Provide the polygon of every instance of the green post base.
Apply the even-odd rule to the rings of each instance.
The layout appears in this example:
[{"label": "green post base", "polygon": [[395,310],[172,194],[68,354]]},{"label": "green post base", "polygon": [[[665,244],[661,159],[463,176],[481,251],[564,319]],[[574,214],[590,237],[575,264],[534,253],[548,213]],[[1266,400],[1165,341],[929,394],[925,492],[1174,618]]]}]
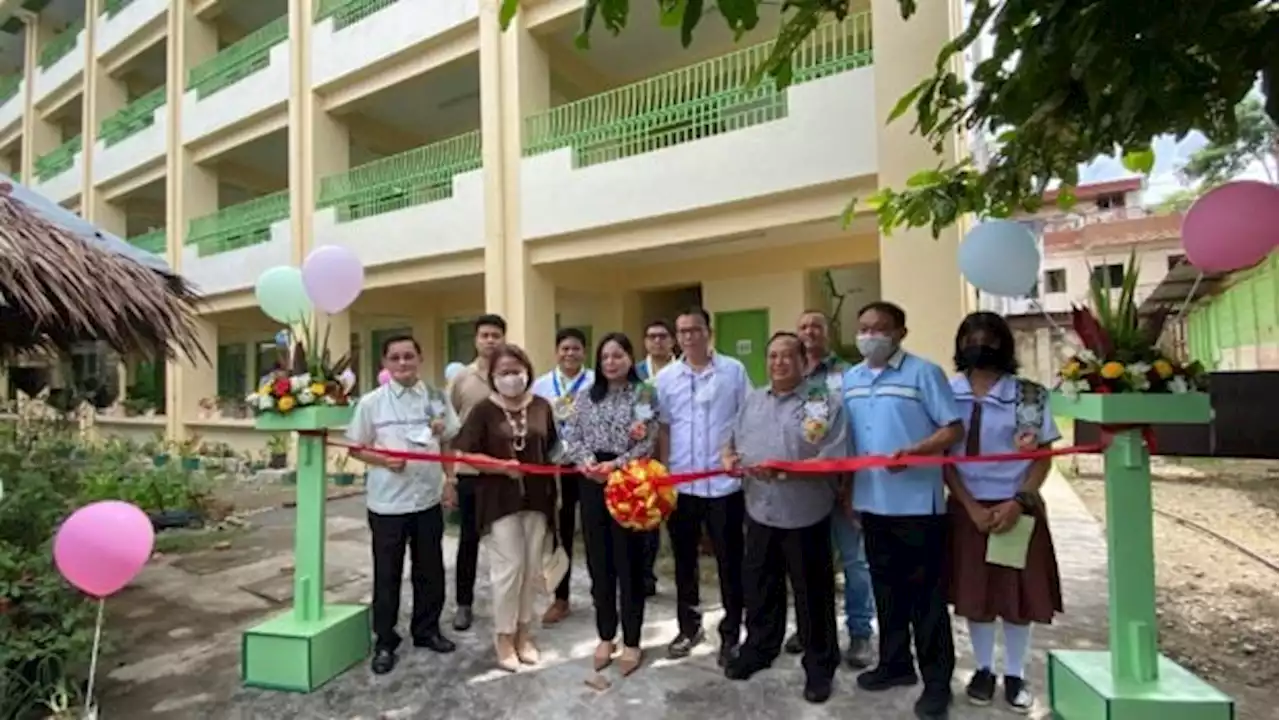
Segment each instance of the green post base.
[{"label": "green post base", "polygon": [[304,693],[312,692],[367,657],[371,646],[369,609],[362,605],[325,605],[320,621],[299,621],[293,611],[288,611],[246,630],[242,639],[242,681],[245,686]]},{"label": "green post base", "polygon": [[1110,653],[1105,651],[1050,651],[1048,673],[1050,702],[1054,720],[1233,720],[1235,716],[1234,701],[1167,657],[1159,656],[1157,660],[1158,676],[1153,682],[1119,683],[1113,679]]}]

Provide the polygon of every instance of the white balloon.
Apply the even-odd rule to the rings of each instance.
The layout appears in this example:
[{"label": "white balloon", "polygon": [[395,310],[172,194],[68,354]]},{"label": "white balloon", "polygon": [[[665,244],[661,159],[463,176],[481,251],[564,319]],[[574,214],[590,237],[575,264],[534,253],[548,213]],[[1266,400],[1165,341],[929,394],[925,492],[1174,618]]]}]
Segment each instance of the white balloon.
[{"label": "white balloon", "polygon": [[1009,297],[1027,297],[1035,287],[1040,274],[1041,258],[1035,235],[1023,224],[1007,220],[991,220],[978,225],[970,231],[958,247],[958,267],[970,284],[982,291],[993,295]]}]

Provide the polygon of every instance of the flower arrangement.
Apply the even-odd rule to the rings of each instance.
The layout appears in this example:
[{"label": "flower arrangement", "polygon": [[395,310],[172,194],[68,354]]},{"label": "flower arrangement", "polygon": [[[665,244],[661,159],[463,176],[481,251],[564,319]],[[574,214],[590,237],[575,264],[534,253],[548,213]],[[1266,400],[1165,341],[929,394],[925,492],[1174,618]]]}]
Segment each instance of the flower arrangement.
[{"label": "flower arrangement", "polygon": [[327,348],[320,353],[309,355],[301,341],[295,343],[290,353],[287,339],[280,349],[276,368],[265,376],[257,390],[247,396],[246,401],[256,414],[273,413],[287,414],[295,409],[317,405],[344,406],[352,403],[351,392],[354,388],[356,379],[346,355],[332,362],[328,347],[329,334],[326,328],[323,345],[316,341],[320,339],[303,324],[303,333],[311,340],[305,346]]},{"label": "flower arrangement", "polygon": [[654,407],[656,388],[648,383],[642,383],[637,387],[635,400],[633,407],[633,421],[629,431],[629,437],[636,442],[640,442],[648,436],[650,425],[656,416],[656,411]]},{"label": "flower arrangement", "polygon": [[1059,390],[1069,396],[1085,393],[1184,393],[1203,390],[1206,384],[1206,374],[1199,362],[1182,364],[1158,347],[1171,308],[1163,307],[1145,317],[1140,317],[1134,295],[1138,277],[1136,258],[1131,252],[1117,297],[1095,275],[1090,284],[1091,308],[1072,307],[1072,324],[1083,348],[1068,358],[1061,370]]},{"label": "flower arrangement", "polygon": [[668,471],[662,464],[654,460],[636,460],[610,474],[605,490],[605,504],[610,513],[619,524],[628,529],[640,531],[648,531],[657,528],[675,508],[677,493],[674,486],[656,481],[668,476]]},{"label": "flower arrangement", "polygon": [[826,436],[829,425],[829,413],[827,387],[825,383],[813,383],[808,391],[803,408],[804,416],[802,423],[802,431],[806,442],[810,444],[817,444]]}]

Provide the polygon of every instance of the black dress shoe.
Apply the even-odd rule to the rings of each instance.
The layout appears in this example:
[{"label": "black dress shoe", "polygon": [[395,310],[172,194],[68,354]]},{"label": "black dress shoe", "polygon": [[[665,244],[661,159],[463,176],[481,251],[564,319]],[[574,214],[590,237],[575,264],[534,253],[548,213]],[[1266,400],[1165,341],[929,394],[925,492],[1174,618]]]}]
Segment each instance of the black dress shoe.
[{"label": "black dress shoe", "polygon": [[377,675],[383,675],[391,672],[395,667],[397,663],[397,656],[394,651],[386,649],[376,649],[371,662],[371,671]]},{"label": "black dress shoe", "polygon": [[473,616],[471,606],[459,606],[456,610],[452,625],[455,630],[460,631],[464,631],[469,630],[473,622]]},{"label": "black dress shoe", "polygon": [[705,639],[705,633],[702,629],[698,629],[693,635],[689,636],[682,633],[675,638],[668,646],[668,657],[671,659],[679,659],[687,657],[691,654],[693,648]]},{"label": "black dress shoe", "polygon": [[456,644],[438,632],[413,639],[414,647],[427,649],[437,653],[445,654],[454,652],[456,649]]},{"label": "black dress shoe", "polygon": [[796,655],[803,653],[804,649],[803,643],[797,631],[789,637],[788,637],[784,645],[784,649],[787,654]]},{"label": "black dress shoe", "polygon": [[739,657],[740,644],[730,641],[722,641],[718,652],[717,663],[720,668],[727,668],[730,663]]},{"label": "black dress shoe", "polygon": [[949,687],[942,687],[936,688],[926,687],[914,705],[915,715],[921,720],[945,720],[949,714],[949,710],[952,700],[952,695]]},{"label": "black dress shoe", "polygon": [[806,701],[815,704],[825,703],[831,697],[832,691],[832,680],[828,678],[819,677],[806,679],[803,694]]},{"label": "black dress shoe", "polygon": [[861,689],[872,692],[884,691],[893,688],[913,685],[918,682],[918,677],[913,670],[892,668],[882,665],[870,670],[863,672],[857,676],[856,682]]},{"label": "black dress shoe", "polygon": [[724,665],[726,678],[733,680],[746,680],[752,677],[753,675],[770,667],[769,663],[761,662],[740,654],[731,659]]}]

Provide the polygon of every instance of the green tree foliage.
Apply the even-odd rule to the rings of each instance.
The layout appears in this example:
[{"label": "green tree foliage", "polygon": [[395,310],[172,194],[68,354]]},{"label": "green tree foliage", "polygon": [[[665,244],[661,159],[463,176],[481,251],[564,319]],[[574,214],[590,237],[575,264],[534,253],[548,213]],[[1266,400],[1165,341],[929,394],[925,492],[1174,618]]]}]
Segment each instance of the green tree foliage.
[{"label": "green tree foliage", "polygon": [[1195,184],[1203,191],[1224,183],[1244,173],[1256,162],[1261,165],[1269,181],[1275,182],[1274,171],[1280,139],[1277,134],[1277,126],[1265,113],[1261,99],[1255,96],[1249,96],[1237,106],[1235,115],[1238,129],[1237,137],[1227,142],[1214,141],[1192,154],[1180,171],[1184,180]]},{"label": "green tree foliage", "polygon": [[[939,151],[956,133],[977,131],[997,138],[986,168],[978,168],[969,160],[922,169],[901,188],[884,188],[866,201],[885,231],[898,227],[928,227],[935,236],[967,213],[998,217],[1038,208],[1045,188],[1055,178],[1064,184],[1063,202],[1070,203],[1079,167],[1099,156],[1123,155],[1127,168],[1147,172],[1155,161],[1149,145],[1155,136],[1201,130],[1215,143],[1230,145],[1241,135],[1234,109],[1263,75],[1267,113],[1276,117],[1277,0],[969,0],[969,24],[937,54],[933,76],[923,78],[888,113],[889,122],[913,112],[915,130]],[[784,86],[791,80],[791,54],[820,23],[829,18],[841,19],[849,12],[848,0],[783,0],[783,21],[773,53],[755,73]],[[689,45],[700,23],[714,12],[738,35],[757,27],[765,0],[702,0],[657,0],[664,20]],[[630,0],[586,0],[578,46],[584,48],[598,23],[615,35],[626,29]],[[992,51],[974,68],[971,80],[957,70],[958,60],[985,32],[991,35]],[[514,16],[519,0],[504,0],[499,14],[504,26]],[[919,8],[917,0],[898,0],[901,16],[909,20]],[[943,12],[942,3],[927,3],[926,12]]]}]

